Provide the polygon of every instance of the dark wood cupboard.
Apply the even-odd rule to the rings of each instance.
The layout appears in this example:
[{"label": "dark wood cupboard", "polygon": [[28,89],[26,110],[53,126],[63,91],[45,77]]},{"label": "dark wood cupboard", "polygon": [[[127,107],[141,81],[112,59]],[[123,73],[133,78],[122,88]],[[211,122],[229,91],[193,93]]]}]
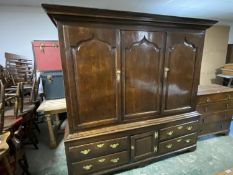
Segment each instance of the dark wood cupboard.
[{"label": "dark wood cupboard", "polygon": [[196,110],[202,114],[200,121],[199,132],[199,136],[202,136],[210,134],[228,134],[230,130],[230,126],[232,118],[233,112],[233,89],[231,88],[214,84],[212,85],[203,85],[199,86],[198,91],[197,106]]},{"label": "dark wood cupboard", "polygon": [[195,111],[197,90],[199,81],[200,69],[205,30],[217,21],[155,15],[140,13],[126,12],[96,9],[50,5],[42,5],[58,29],[61,52],[67,106],[68,122],[65,138],[65,145],[69,174],[102,174],[134,167],[161,158],[166,155],[195,149],[196,145],[200,114]]}]

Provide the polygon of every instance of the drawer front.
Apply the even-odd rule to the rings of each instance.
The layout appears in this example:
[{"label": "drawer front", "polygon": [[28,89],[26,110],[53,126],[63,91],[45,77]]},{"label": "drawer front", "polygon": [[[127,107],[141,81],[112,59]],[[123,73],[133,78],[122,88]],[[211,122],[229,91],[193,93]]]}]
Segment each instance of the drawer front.
[{"label": "drawer front", "polygon": [[219,121],[219,122],[204,124],[203,125],[199,134],[200,135],[204,135],[214,133],[223,131],[231,129],[230,128],[230,121]]},{"label": "drawer front", "polygon": [[180,137],[170,140],[159,143],[159,153],[163,154],[166,153],[173,151],[190,146],[196,143],[197,139],[197,133],[193,133],[185,136]]},{"label": "drawer front", "polygon": [[68,153],[71,160],[72,161],[74,161],[83,160],[100,156],[104,155],[118,152],[123,151],[128,149],[128,141],[127,137],[122,137],[124,138],[117,138],[115,139],[102,141],[89,144],[82,145],[76,146],[70,146],[69,149]]},{"label": "drawer front", "polygon": [[73,175],[89,174],[93,172],[108,168],[124,164],[128,163],[129,159],[129,155],[127,151],[123,151],[125,152],[121,152],[109,155],[96,158],[79,162],[72,163],[72,169]]},{"label": "drawer front", "polygon": [[199,113],[203,114],[210,113],[214,112],[223,111],[229,108],[229,103],[228,105],[227,101],[224,101],[220,102],[206,104],[198,105],[196,109]]},{"label": "drawer front", "polygon": [[174,126],[168,128],[162,129],[160,131],[160,140],[165,140],[173,138],[178,136],[185,135],[189,133],[196,132],[198,128],[199,121],[192,121],[194,122],[185,123],[180,125]]},{"label": "drawer front", "polygon": [[217,94],[213,94],[209,95],[198,96],[197,103],[198,104],[202,104],[206,103],[215,102],[219,101],[228,100],[232,98],[233,98],[233,96],[231,94],[227,93],[221,93]]},{"label": "drawer front", "polygon": [[233,110],[228,110],[230,111],[225,111],[213,113],[206,115],[204,115],[203,114],[201,123],[207,124],[209,123],[213,123],[221,121],[227,121],[231,120],[233,112]]}]

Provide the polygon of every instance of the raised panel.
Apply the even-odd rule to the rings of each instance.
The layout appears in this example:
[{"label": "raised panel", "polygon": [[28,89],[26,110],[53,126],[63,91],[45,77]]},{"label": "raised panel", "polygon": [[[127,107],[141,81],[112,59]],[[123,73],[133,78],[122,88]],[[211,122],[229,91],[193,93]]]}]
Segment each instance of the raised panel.
[{"label": "raised panel", "polygon": [[200,63],[200,54],[202,49],[201,44],[203,40],[203,35],[198,33],[189,34],[184,32],[168,32],[167,37],[166,51],[164,73],[164,97],[163,110],[165,113],[171,112],[181,112],[190,111],[194,109],[195,100],[196,96],[197,89],[197,85],[199,78],[199,72],[196,72],[195,69]]},{"label": "raised panel", "polygon": [[77,117],[76,122],[79,126],[84,128],[104,124],[116,122],[118,120],[117,101],[117,88],[116,75],[115,75],[117,68],[117,47],[116,40],[117,32],[113,29],[78,27],[67,27],[66,38],[69,45],[70,58],[73,64],[73,74],[71,77],[75,88],[74,88],[71,96],[76,97],[71,99],[73,102],[73,106],[77,112],[75,117]]},{"label": "raised panel", "polygon": [[147,115],[154,115],[158,113],[160,109],[160,95],[161,85],[160,81],[161,77],[161,71],[163,52],[164,36],[162,32],[156,32],[134,31],[124,31],[120,34],[122,34],[123,43],[122,50],[122,63],[123,85],[123,107],[124,119],[131,118],[135,118]]},{"label": "raised panel", "polygon": [[143,158],[149,157],[157,153],[158,149],[158,145],[157,147],[158,141],[158,132],[156,131],[152,131],[145,133],[136,135],[131,137],[131,159],[134,161],[139,160]]}]

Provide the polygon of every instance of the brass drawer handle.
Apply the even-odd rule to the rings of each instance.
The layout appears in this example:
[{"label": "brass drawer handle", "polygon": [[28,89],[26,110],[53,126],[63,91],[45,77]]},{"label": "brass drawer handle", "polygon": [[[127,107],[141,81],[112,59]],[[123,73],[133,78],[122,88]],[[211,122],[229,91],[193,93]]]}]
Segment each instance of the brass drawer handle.
[{"label": "brass drawer handle", "polygon": [[90,170],[91,169],[93,165],[89,164],[91,165],[87,165],[83,166],[83,169],[88,170]]},{"label": "brass drawer handle", "polygon": [[169,131],[168,133],[167,131],[167,135],[172,136],[174,132],[173,131]]},{"label": "brass drawer handle", "polygon": [[157,152],[158,150],[157,146],[154,146],[154,152]]},{"label": "brass drawer handle", "polygon": [[178,129],[179,130],[183,129],[183,126],[179,126],[177,127]]},{"label": "brass drawer handle", "polygon": [[81,153],[85,155],[89,154],[91,150],[89,149],[81,151]]},{"label": "brass drawer handle", "polygon": [[178,139],[177,142],[181,142],[182,140],[183,139]]},{"label": "brass drawer handle", "polygon": [[119,145],[119,143],[114,143],[116,144],[111,144],[110,147],[114,149],[118,147]]},{"label": "brass drawer handle", "polygon": [[166,148],[170,149],[174,146],[171,144],[167,145],[166,144]]},{"label": "brass drawer handle", "polygon": [[192,130],[193,127],[192,126],[188,126],[187,129],[188,131]]},{"label": "brass drawer handle", "polygon": [[98,162],[103,163],[106,159],[104,157],[103,159],[99,159]]},{"label": "brass drawer handle", "polygon": [[191,142],[191,139],[188,139],[184,142],[189,143]]},{"label": "brass drawer handle", "polygon": [[154,135],[155,139],[159,138],[158,137],[158,132],[155,132]]},{"label": "brass drawer handle", "polygon": [[103,144],[98,144],[97,147],[99,148],[101,148],[105,145]]},{"label": "brass drawer handle", "polygon": [[121,159],[117,158],[116,159],[112,159],[110,160],[112,163],[116,163]]}]

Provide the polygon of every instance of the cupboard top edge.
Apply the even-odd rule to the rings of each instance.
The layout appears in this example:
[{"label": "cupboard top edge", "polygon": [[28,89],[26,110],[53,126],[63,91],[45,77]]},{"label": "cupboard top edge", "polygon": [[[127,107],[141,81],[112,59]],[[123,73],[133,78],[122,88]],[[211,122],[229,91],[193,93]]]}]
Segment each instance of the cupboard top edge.
[{"label": "cupboard top edge", "polygon": [[56,26],[58,21],[78,21],[82,20],[90,22],[112,23],[123,24],[128,24],[126,25],[132,24],[147,25],[168,27],[172,27],[189,28],[203,30],[208,28],[217,23],[219,21],[212,20],[192,18],[181,17],[152,14],[135,12],[127,11],[120,11],[103,9],[91,8],[80,7],[68,6],[59,5],[45,4],[41,5]]}]

